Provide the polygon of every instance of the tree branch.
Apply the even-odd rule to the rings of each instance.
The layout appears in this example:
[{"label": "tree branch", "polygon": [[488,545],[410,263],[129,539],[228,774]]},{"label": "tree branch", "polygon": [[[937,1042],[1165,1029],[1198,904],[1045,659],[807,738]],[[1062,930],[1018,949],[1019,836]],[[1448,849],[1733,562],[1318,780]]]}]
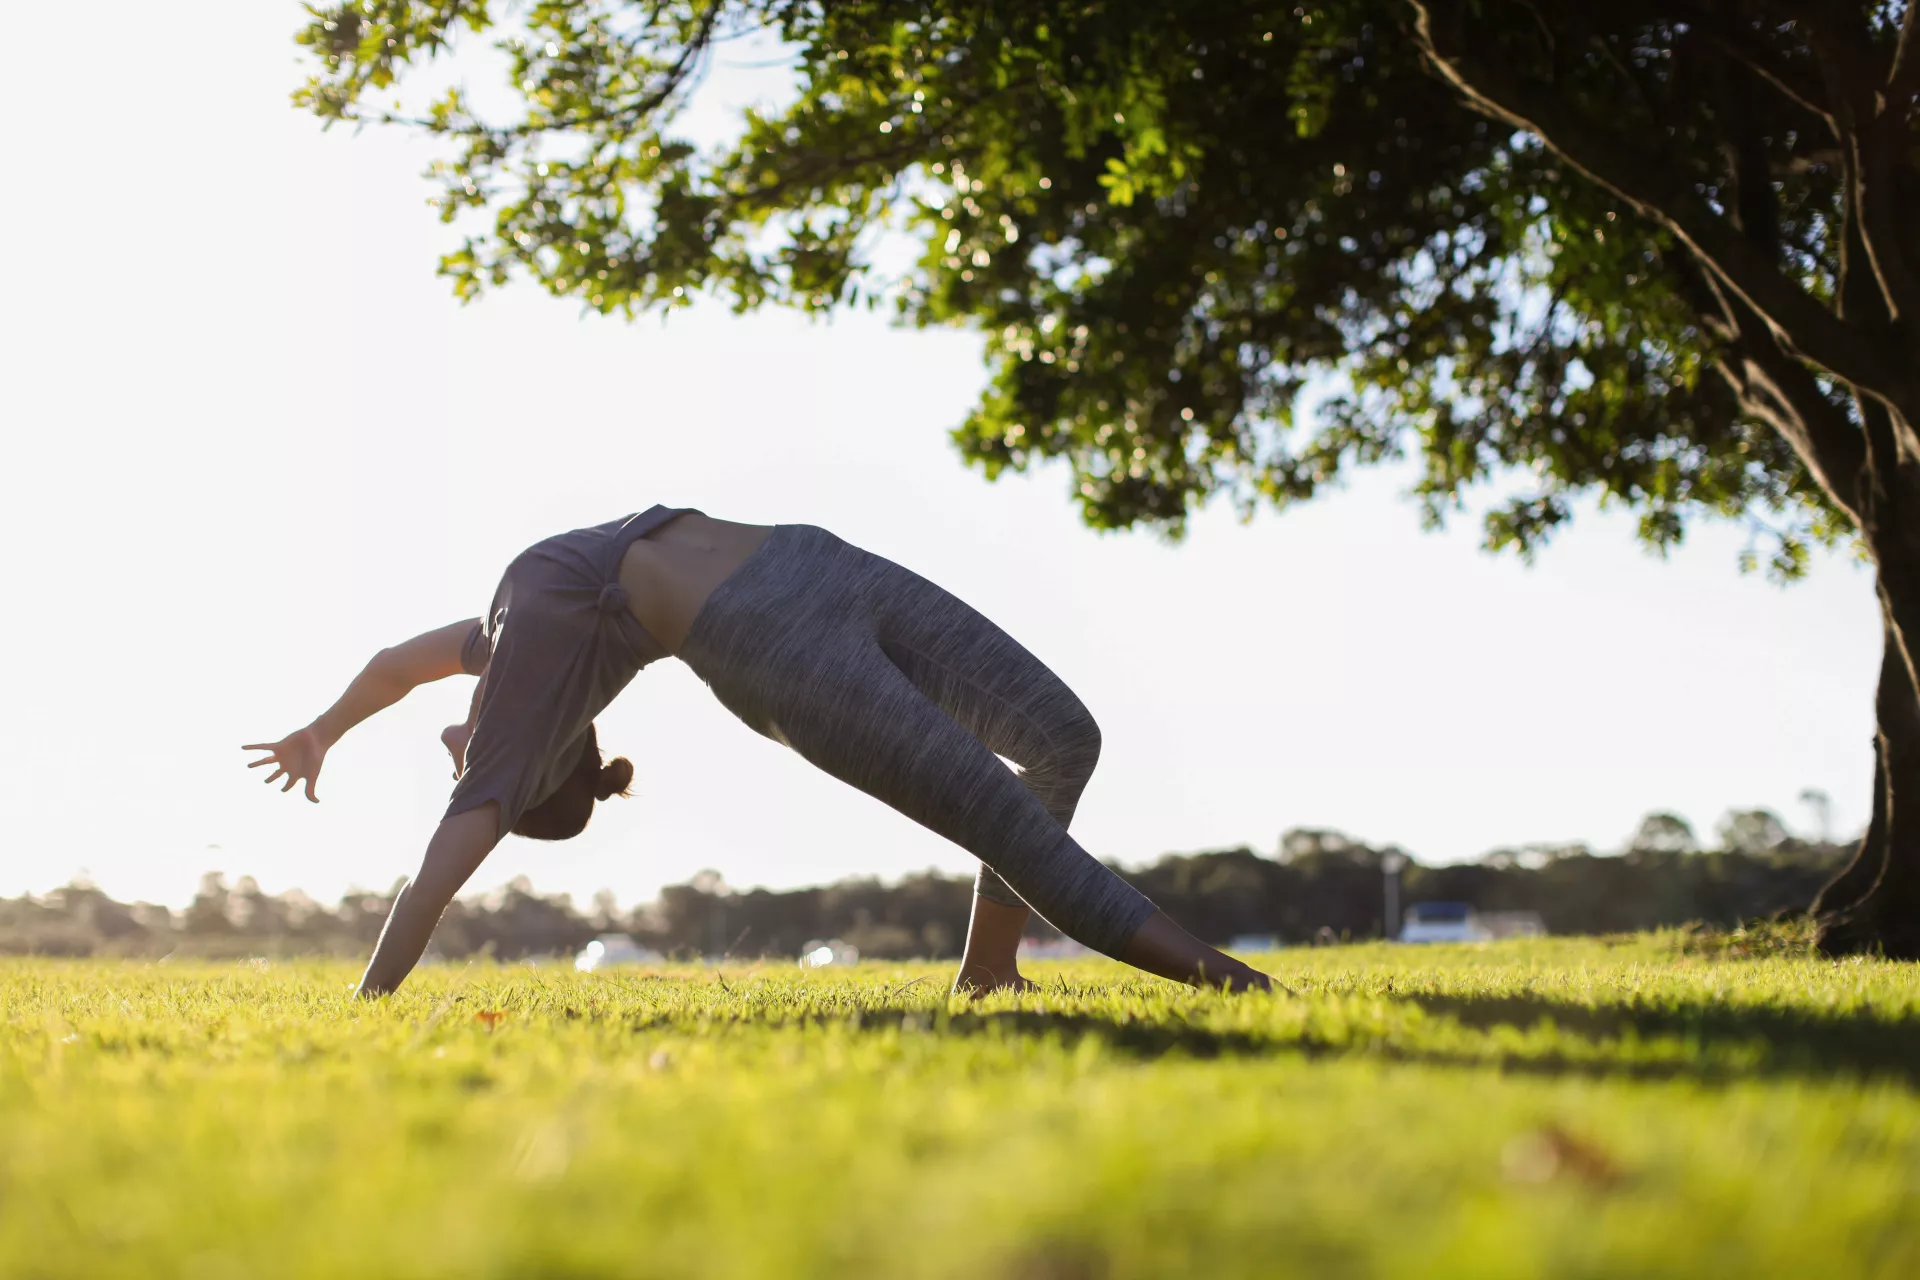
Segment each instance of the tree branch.
[{"label": "tree branch", "polygon": [[[1791,445],[1830,502],[1860,526],[1858,480],[1867,461],[1861,432],[1841,408],[1828,399],[1804,364],[1781,349],[1769,331],[1742,340],[1731,354],[1741,366],[1736,374],[1730,367],[1732,359],[1722,361],[1722,371],[1748,409],[1767,422]],[[1861,402],[1884,413],[1886,408],[1872,401]]]},{"label": "tree branch", "polygon": [[1897,164],[1886,126],[1861,71],[1862,52],[1826,20],[1809,23],[1809,34],[1829,90],[1842,143],[1850,218],[1859,234],[1859,244],[1877,282],[1887,318],[1897,323],[1910,312],[1915,286],[1902,249],[1897,210],[1893,206],[1893,169]]},{"label": "tree branch", "polygon": [[1416,12],[1416,34],[1434,69],[1478,111],[1536,135],[1563,160],[1670,231],[1765,321],[1788,347],[1840,379],[1902,404],[1912,398],[1907,378],[1893,372],[1899,367],[1870,332],[1845,322],[1780,273],[1777,264],[1736,234],[1730,234],[1689,188],[1644,156],[1625,150],[1585,124],[1551,95],[1530,91],[1506,73],[1469,57],[1458,24],[1436,19],[1437,0],[1410,0]]},{"label": "tree branch", "polygon": [[[717,3],[704,12],[695,30],[686,39],[673,63],[664,68],[654,86],[631,100],[606,108],[536,121],[530,110],[527,119],[512,125],[489,126],[468,115],[471,123],[461,124],[385,111],[371,117],[349,116],[353,120],[415,128],[434,135],[459,139],[485,138],[503,148],[516,141],[592,128],[608,128],[624,137],[672,99],[699,70],[698,61],[719,37],[714,34],[724,6]],[[661,6],[656,6],[649,23],[654,21]]]},{"label": "tree branch", "polygon": [[1675,262],[1680,293],[1723,346],[1714,366],[1749,413],[1767,423],[1788,442],[1831,503],[1861,527],[1859,487],[1866,460],[1865,444],[1858,426],[1828,397],[1805,363],[1782,347],[1762,319],[1694,261]]},{"label": "tree branch", "polygon": [[1912,99],[1920,90],[1920,5],[1908,0],[1900,35],[1884,89],[1885,110],[1903,120]]},{"label": "tree branch", "polygon": [[[1690,29],[1740,63],[1791,101],[1832,127],[1834,122],[1828,109],[1821,101],[1820,86],[1800,75],[1776,56],[1776,51],[1753,39],[1749,31],[1726,24],[1721,14],[1694,4],[1679,5],[1683,19]],[[1644,12],[1645,19],[1671,21],[1671,14]]]}]

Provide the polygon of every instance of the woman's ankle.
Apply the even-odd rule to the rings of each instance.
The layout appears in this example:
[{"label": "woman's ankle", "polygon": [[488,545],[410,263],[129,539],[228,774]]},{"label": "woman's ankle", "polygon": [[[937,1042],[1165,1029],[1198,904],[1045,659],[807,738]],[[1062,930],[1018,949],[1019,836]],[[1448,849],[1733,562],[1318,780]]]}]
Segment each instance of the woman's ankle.
[{"label": "woman's ankle", "polygon": [[987,963],[963,957],[954,985],[955,992],[982,994],[991,991],[1005,989],[1022,989],[1033,985],[1019,973],[1016,960],[1010,959],[993,963]]}]

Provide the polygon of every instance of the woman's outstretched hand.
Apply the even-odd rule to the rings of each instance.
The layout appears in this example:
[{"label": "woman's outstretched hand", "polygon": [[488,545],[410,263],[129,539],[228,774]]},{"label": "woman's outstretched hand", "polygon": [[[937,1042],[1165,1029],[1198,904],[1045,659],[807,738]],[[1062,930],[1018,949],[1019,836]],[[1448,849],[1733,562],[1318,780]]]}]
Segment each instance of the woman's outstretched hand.
[{"label": "woman's outstretched hand", "polygon": [[265,779],[268,786],[284,777],[283,793],[304,781],[306,798],[316,803],[315,785],[329,746],[310,725],[274,743],[245,744],[241,749],[251,751],[264,751],[269,754],[248,764],[249,769],[273,764],[275,771]]}]

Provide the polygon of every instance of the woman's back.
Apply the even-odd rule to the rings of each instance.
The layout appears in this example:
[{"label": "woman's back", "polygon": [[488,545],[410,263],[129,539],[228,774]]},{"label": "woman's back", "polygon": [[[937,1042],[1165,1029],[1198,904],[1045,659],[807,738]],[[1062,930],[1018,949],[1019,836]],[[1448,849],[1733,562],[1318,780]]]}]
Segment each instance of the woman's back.
[{"label": "woman's back", "polygon": [[698,511],[687,511],[630,544],[619,565],[619,580],[633,612],[648,633],[670,653],[677,653],[693,621],[715,588],[764,542],[772,527],[717,520]]}]

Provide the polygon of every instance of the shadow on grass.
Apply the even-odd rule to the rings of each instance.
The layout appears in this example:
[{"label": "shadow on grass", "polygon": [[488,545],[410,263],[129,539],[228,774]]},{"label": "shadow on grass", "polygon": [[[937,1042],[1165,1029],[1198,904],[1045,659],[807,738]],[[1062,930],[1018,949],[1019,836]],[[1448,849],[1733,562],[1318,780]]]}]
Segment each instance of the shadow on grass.
[{"label": "shadow on grass", "polygon": [[[1629,1051],[1634,1042],[1677,1039],[1699,1054],[1700,1062],[1622,1060],[1608,1063],[1569,1062],[1562,1070],[1587,1070],[1602,1074],[1683,1075],[1727,1080],[1756,1075],[1847,1076],[1896,1080],[1911,1087],[1920,1084],[1920,1018],[1893,1019],[1871,1009],[1846,1012],[1698,1003],[1663,1005],[1584,1005],[1533,995],[1475,996],[1417,995],[1408,1002],[1479,1032],[1505,1028],[1527,1031],[1548,1026],[1598,1047]],[[1529,1059],[1502,1065],[1526,1069]]]},{"label": "shadow on grass", "polygon": [[[1401,1002],[1485,1037],[1477,1044],[1424,1045],[1420,1023],[1387,1031],[1354,1027],[1330,1037],[1311,1028],[1272,1034],[1218,1030],[1190,1023],[1110,1019],[1093,1014],[1028,1010],[936,1016],[923,1007],[885,1005],[862,1010],[858,1017],[823,1019],[873,1032],[902,1028],[949,1036],[998,1035],[1051,1040],[1069,1049],[1090,1038],[1116,1054],[1143,1061],[1174,1057],[1201,1059],[1266,1057],[1357,1058],[1498,1070],[1510,1074],[1728,1082],[1767,1077],[1880,1079],[1920,1087],[1920,1019],[1895,1020],[1869,1011],[1839,1013],[1698,1004],[1662,1006],[1589,1006],[1527,995],[1481,997],[1422,995]],[[1528,1032],[1550,1028],[1568,1046],[1565,1050],[1498,1043],[1490,1037],[1502,1029]]]}]

